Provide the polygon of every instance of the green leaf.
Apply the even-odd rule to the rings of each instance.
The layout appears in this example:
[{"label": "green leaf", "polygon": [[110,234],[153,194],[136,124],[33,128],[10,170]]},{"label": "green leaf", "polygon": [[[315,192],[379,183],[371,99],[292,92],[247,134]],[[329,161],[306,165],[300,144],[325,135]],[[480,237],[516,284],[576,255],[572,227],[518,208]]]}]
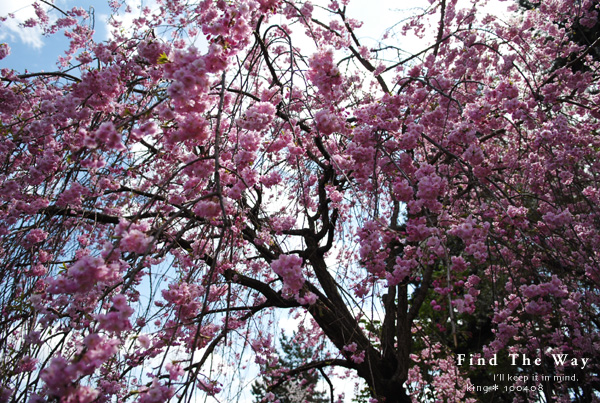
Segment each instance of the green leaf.
[{"label": "green leaf", "polygon": [[164,64],[169,63],[171,62],[165,52],[164,52],[160,54],[157,60],[157,63],[160,64]]}]

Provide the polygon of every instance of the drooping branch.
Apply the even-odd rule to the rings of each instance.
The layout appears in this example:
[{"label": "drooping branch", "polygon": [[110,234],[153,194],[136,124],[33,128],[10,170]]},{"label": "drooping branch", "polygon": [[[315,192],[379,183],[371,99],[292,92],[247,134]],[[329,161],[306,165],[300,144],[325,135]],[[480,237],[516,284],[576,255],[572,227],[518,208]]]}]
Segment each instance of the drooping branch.
[{"label": "drooping branch", "polygon": [[315,369],[321,370],[325,368],[334,366],[343,367],[350,369],[354,369],[353,363],[347,360],[339,359],[331,359],[327,360],[315,361],[305,364],[287,371],[274,383],[268,386],[268,392],[276,388],[285,382],[290,378],[294,377],[305,372]]}]

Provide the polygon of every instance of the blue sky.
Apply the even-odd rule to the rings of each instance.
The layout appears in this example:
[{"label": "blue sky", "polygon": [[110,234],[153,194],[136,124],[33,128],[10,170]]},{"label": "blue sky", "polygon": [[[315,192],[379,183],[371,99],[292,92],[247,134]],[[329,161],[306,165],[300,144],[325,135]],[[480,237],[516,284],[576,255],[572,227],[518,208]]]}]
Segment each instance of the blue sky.
[{"label": "blue sky", "polygon": [[[0,42],[8,43],[11,49],[11,54],[4,59],[0,61],[0,68],[8,67],[24,73],[25,69],[31,72],[46,71],[53,71],[57,70],[56,62],[59,55],[63,54],[68,45],[68,39],[60,32],[49,37],[43,36],[38,28],[25,28],[18,26],[24,21],[35,16],[34,10],[31,4],[34,0],[24,0],[17,2],[0,0],[0,16],[5,17],[11,12],[15,18],[9,18],[4,22],[0,22]],[[56,0],[55,5],[64,10],[77,6],[88,10],[93,9],[95,16],[95,36],[98,41],[107,38],[106,20],[109,10],[106,0],[89,0],[85,1],[67,0]],[[48,14],[53,19],[63,16],[56,10],[50,10]]]}]

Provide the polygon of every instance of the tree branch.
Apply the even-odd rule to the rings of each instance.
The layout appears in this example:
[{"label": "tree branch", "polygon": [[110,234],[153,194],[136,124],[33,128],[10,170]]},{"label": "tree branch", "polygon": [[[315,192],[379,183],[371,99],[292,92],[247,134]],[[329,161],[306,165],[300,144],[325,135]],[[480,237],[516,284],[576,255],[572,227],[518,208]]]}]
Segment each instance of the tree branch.
[{"label": "tree branch", "polygon": [[285,378],[290,378],[312,369],[321,369],[326,367],[335,366],[341,366],[350,369],[355,369],[355,365],[351,362],[347,360],[339,359],[331,359],[325,360],[312,362],[293,369],[287,372],[275,383],[271,385],[267,388],[267,391],[271,391],[288,380]]}]

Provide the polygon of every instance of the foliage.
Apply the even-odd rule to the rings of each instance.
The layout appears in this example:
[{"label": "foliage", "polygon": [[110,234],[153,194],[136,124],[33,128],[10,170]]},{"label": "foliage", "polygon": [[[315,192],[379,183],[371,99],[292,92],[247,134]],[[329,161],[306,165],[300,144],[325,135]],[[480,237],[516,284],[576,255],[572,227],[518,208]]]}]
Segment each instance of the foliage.
[{"label": "foliage", "polygon": [[329,400],[324,392],[317,389],[318,385],[319,377],[318,371],[304,371],[280,384],[278,382],[282,377],[281,372],[292,371],[301,366],[310,362],[315,355],[314,348],[306,349],[305,344],[297,342],[297,335],[295,334],[288,338],[284,333],[281,336],[281,352],[278,356],[278,364],[271,368],[263,377],[252,384],[252,393],[255,397],[255,402],[259,403],[266,399],[270,398],[283,403],[327,403]]},{"label": "foliage", "polygon": [[[454,0],[434,0],[394,27],[376,50],[362,45],[351,2],[316,4],[303,0],[159,1],[134,11],[113,0],[112,36],[102,43],[94,40],[90,15],[80,7],[65,11],[47,1],[34,4],[37,17],[24,24],[52,35],[63,31],[71,43],[56,72],[1,71],[0,112],[0,400],[41,402],[184,401],[211,395],[224,402],[239,399],[249,361],[271,377],[277,367],[275,312],[285,311],[303,318],[296,338],[306,352],[323,345],[296,373],[335,367],[365,381],[372,402],[477,401],[490,398],[480,387],[499,384],[503,398],[515,401],[599,401],[600,295],[600,106],[597,2],[582,0],[548,0],[513,6],[512,16],[501,19],[487,13],[479,0],[462,7]],[[407,43],[423,43],[422,50],[406,52]],[[10,54],[9,45],[1,44],[0,59]]]}]

